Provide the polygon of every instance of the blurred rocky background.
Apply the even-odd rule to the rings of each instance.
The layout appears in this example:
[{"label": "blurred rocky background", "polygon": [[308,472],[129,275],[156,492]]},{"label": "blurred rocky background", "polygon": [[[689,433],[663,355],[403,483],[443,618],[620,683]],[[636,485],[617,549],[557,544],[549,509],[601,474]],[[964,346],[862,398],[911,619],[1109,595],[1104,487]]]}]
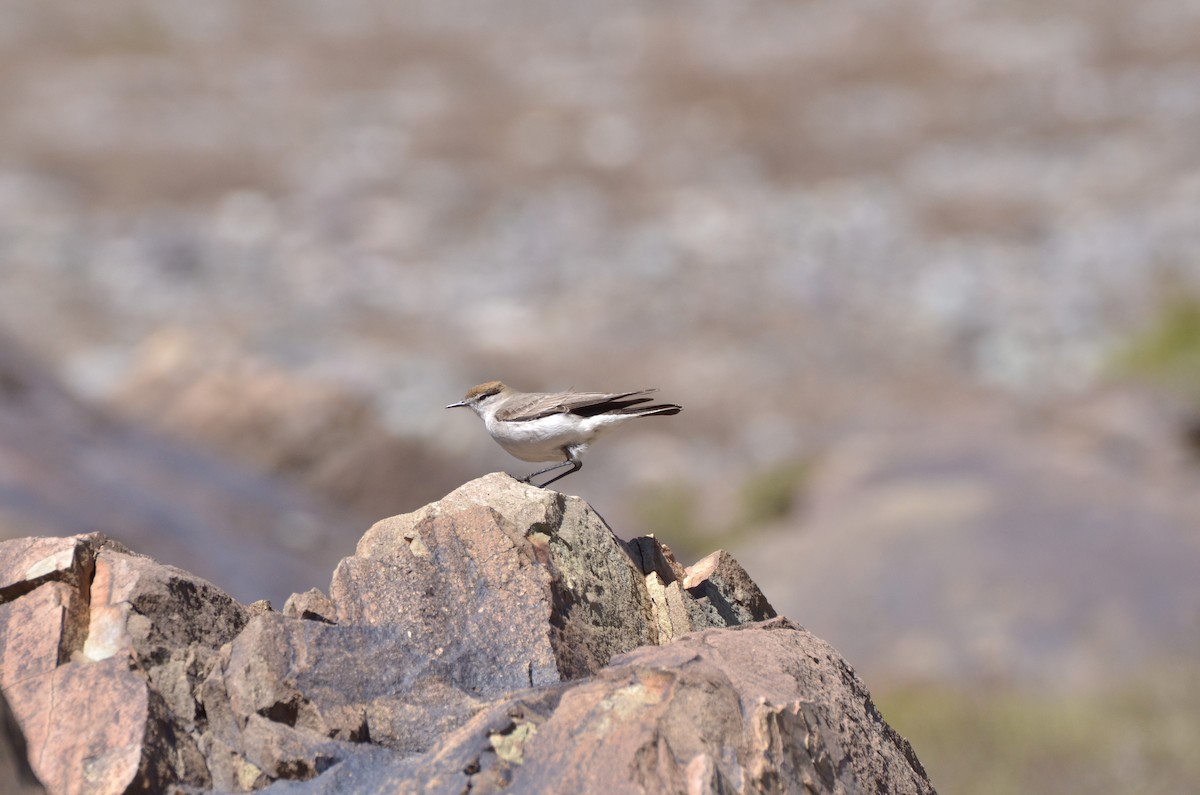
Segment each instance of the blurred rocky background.
[{"label": "blurred rocky background", "polygon": [[732,549],[779,611],[836,645],[869,683],[887,720],[912,741],[939,789],[972,793],[1186,791],[1198,788],[1200,605],[1200,2],[1110,0],[688,3],[258,2],[8,0],[0,33],[0,527],[5,536],[101,531],[211,580],[244,602],[319,587],[373,519],[417,508],[486,470],[528,471],[490,442],[475,417],[441,410],[474,383],[498,377],[523,390],[658,388],[686,412],[607,439],[562,488],[587,498],[625,538],[653,531],[688,561],[720,545]]}]

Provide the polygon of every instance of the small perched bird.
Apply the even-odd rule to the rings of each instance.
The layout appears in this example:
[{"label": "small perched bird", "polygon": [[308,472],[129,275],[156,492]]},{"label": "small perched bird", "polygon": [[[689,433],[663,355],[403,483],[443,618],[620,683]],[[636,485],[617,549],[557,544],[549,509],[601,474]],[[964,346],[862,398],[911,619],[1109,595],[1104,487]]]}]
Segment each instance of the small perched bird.
[{"label": "small perched bird", "polygon": [[619,393],[592,393],[570,391],[553,393],[521,393],[498,381],[490,381],[470,388],[462,401],[450,404],[445,408],[468,407],[481,417],[491,437],[510,454],[526,462],[558,462],[527,476],[521,482],[530,483],[533,477],[567,466],[572,468],[540,484],[542,488],[582,468],[581,457],[593,441],[604,433],[633,419],[647,416],[679,414],[681,406],[665,403],[644,405],[653,399],[645,396],[657,390],[645,389]]}]

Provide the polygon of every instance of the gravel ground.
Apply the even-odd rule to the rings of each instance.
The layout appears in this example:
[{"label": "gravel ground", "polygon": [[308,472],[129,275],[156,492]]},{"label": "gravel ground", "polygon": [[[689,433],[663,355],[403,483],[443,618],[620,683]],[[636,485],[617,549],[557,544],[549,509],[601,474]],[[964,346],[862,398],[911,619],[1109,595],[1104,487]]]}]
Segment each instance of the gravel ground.
[{"label": "gravel ground", "polygon": [[881,382],[916,369],[1039,395],[1084,387],[1097,377],[1112,347],[1151,312],[1163,293],[1200,274],[1200,4],[1193,2],[766,2],[739,8],[716,2],[606,5],[602,14],[587,3],[382,3],[259,4],[158,2],[12,3],[0,43],[0,255],[5,323],[61,365],[80,389],[102,395],[120,376],[132,344],[166,323],[237,340],[286,363],[363,381],[384,401],[396,426],[485,370],[543,381],[646,377],[696,395],[691,402],[721,413],[747,387],[765,392],[768,411],[789,412],[799,381],[827,380],[806,402],[840,401],[840,383]]}]

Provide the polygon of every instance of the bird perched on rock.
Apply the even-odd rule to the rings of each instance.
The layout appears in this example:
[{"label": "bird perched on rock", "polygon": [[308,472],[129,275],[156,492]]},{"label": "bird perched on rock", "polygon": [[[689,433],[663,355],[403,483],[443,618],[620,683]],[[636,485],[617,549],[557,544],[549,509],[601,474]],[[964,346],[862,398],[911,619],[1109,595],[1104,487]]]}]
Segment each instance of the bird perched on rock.
[{"label": "bird perched on rock", "polygon": [[582,468],[581,457],[595,439],[612,429],[640,417],[678,414],[682,410],[679,405],[664,403],[644,405],[652,400],[648,395],[658,390],[644,389],[619,393],[582,392],[520,393],[497,380],[473,386],[461,401],[450,404],[445,408],[468,407],[482,418],[489,433],[498,444],[518,459],[531,462],[558,462],[521,479],[528,484],[533,477],[568,466],[572,468],[540,484],[542,488]]}]

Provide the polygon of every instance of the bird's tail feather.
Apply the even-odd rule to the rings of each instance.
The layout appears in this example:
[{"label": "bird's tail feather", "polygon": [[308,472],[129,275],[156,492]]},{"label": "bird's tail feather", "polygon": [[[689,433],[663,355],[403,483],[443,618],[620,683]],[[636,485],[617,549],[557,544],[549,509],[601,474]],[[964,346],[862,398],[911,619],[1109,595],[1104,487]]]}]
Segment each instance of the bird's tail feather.
[{"label": "bird's tail feather", "polygon": [[674,404],[657,404],[649,406],[641,406],[629,407],[621,411],[621,413],[628,414],[634,414],[640,416],[652,416],[659,415],[666,416],[678,414],[683,410],[681,406]]}]

